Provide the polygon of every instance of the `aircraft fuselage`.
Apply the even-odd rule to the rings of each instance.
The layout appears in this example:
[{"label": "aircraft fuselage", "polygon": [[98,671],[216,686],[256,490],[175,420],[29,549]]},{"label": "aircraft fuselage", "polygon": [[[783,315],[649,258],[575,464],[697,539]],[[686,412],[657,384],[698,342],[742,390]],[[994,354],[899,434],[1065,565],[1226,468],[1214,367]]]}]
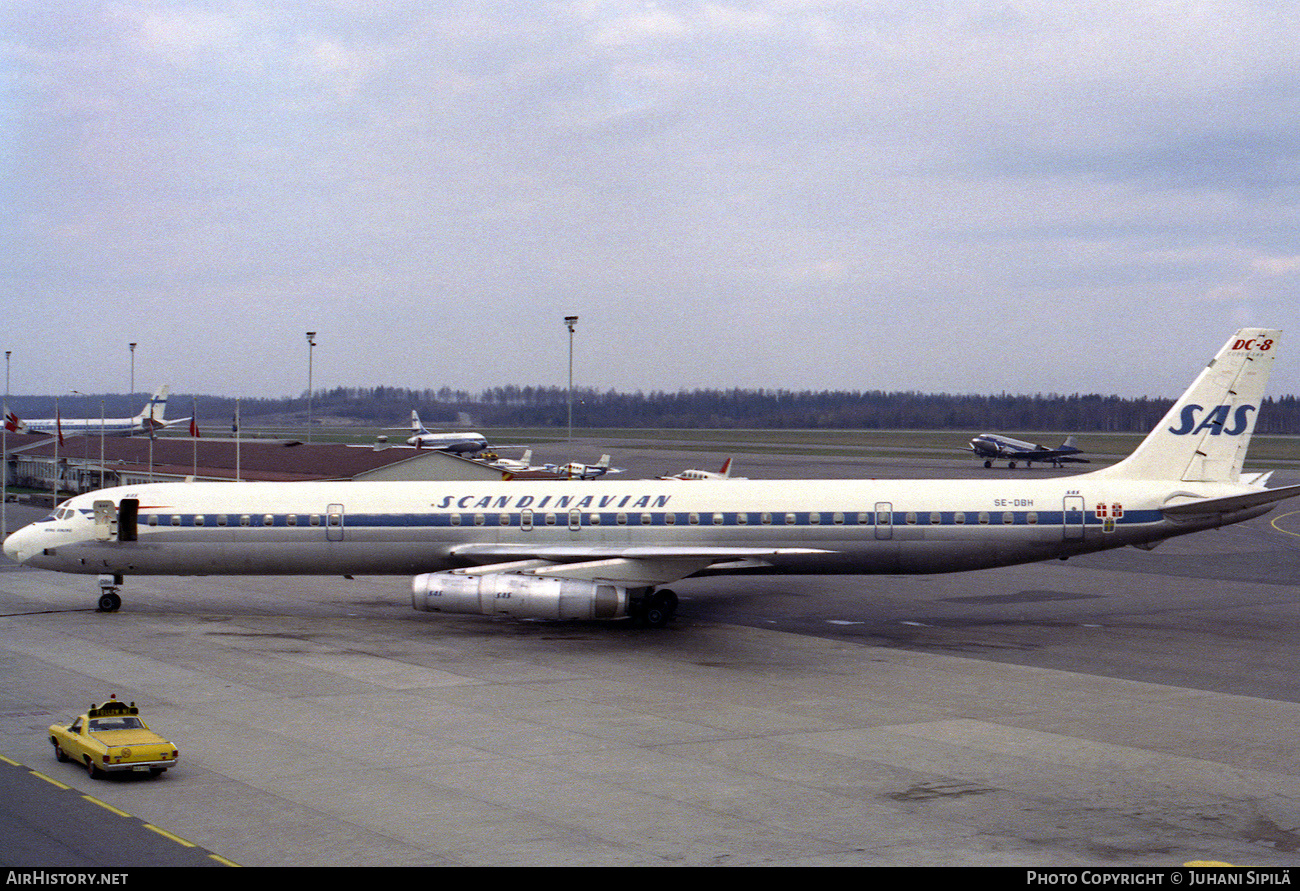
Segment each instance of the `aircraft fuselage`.
[{"label": "aircraft fuselage", "polygon": [[[5,552],[31,566],[85,574],[408,574],[443,570],[551,549],[559,560],[593,559],[606,550],[626,555],[629,547],[803,550],[712,565],[709,572],[936,573],[1023,563],[1131,545],[1149,545],[1162,539],[1264,514],[1272,505],[1182,520],[1167,519],[1161,509],[1171,498],[1202,499],[1241,493],[1239,485],[1110,480],[1089,474],[1045,480],[900,481],[701,481],[689,487],[654,482],[431,483],[166,483],[109,489],[69,499],[55,515],[10,536]],[[121,540],[120,526],[135,511],[133,540]]]}]

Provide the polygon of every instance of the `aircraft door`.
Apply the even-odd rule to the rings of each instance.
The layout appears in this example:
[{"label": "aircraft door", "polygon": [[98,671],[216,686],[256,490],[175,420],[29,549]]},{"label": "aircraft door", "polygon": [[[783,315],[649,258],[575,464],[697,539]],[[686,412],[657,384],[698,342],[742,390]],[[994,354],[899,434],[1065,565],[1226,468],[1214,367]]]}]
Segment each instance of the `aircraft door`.
[{"label": "aircraft door", "polygon": [[892,504],[888,502],[878,502],[875,506],[875,539],[880,540],[888,540],[892,538]]},{"label": "aircraft door", "polygon": [[116,506],[112,501],[104,500],[97,500],[93,504],[96,540],[107,541],[116,537],[117,529],[117,511]]},{"label": "aircraft door", "polygon": [[328,541],[342,541],[344,537],[344,506],[340,504],[330,504],[327,509],[326,522],[326,536]]},{"label": "aircraft door", "polygon": [[135,498],[122,498],[116,510],[117,530],[116,534],[118,542],[133,542],[138,540],[138,524],[139,500]]},{"label": "aircraft door", "polygon": [[1064,497],[1063,510],[1063,541],[1082,541],[1084,537],[1084,523],[1085,519],[1084,500],[1081,495],[1068,495]]}]

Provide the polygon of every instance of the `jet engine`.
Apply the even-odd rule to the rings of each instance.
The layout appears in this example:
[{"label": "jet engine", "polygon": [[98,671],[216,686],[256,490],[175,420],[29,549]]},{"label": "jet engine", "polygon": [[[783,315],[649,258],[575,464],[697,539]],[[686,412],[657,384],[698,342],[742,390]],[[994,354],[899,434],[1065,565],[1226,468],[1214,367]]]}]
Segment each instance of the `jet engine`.
[{"label": "jet engine", "polygon": [[492,573],[477,575],[444,573],[425,573],[414,578],[412,586],[412,607],[420,611],[491,615],[507,615],[519,618],[578,619],[613,619],[628,615],[629,595],[627,588],[613,584],[563,578]]}]

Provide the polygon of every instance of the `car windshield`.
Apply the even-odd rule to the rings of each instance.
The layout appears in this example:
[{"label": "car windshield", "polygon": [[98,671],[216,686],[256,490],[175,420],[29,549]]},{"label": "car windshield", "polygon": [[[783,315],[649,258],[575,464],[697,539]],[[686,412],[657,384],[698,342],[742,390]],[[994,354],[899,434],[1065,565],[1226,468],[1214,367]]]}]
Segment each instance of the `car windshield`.
[{"label": "car windshield", "polygon": [[99,718],[91,719],[89,728],[91,732],[99,732],[134,729],[143,729],[143,723],[137,717],[115,717],[111,718]]}]

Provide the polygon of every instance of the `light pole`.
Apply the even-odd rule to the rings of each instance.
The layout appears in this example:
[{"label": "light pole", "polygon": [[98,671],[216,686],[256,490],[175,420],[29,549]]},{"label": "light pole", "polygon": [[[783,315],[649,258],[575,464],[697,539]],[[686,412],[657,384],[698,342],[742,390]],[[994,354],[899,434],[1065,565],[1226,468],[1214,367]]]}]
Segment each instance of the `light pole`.
[{"label": "light pole", "polygon": [[313,379],[313,356],[316,332],[312,331],[307,331],[306,336],[309,348],[308,404],[308,419],[307,442],[311,445],[312,437],[313,407],[312,397]]},{"label": "light pole", "polygon": [[135,392],[134,377],[134,355],[137,344],[136,342],[129,343],[130,355],[130,394],[133,398]]},{"label": "light pole", "polygon": [[565,322],[569,335],[568,385],[568,440],[572,442],[573,416],[573,343],[576,324],[579,318],[577,315],[565,316]]}]

